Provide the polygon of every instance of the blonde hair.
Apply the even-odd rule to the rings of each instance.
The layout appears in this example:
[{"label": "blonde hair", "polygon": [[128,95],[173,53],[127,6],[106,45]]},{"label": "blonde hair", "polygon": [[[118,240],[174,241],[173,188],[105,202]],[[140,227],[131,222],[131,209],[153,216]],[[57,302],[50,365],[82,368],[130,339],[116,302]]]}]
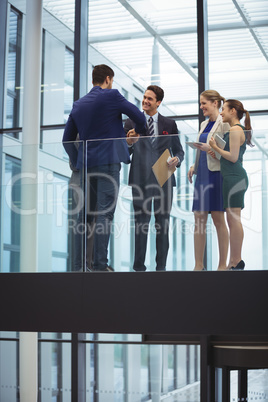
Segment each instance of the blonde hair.
[{"label": "blonde hair", "polygon": [[216,100],[218,103],[218,109],[220,109],[220,108],[225,101],[225,98],[220,95],[216,90],[205,90],[199,95],[202,96],[203,96],[208,100],[212,102],[214,102]]}]

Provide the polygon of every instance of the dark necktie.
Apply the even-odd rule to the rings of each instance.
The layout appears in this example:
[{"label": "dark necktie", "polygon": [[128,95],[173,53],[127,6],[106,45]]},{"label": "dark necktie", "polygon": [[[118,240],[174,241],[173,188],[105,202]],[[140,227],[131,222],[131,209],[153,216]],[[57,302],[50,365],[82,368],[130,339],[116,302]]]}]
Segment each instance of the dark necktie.
[{"label": "dark necktie", "polygon": [[152,117],[151,116],[148,120],[148,124],[149,134],[151,138],[151,142],[153,143],[155,139],[154,130],[154,121]]}]

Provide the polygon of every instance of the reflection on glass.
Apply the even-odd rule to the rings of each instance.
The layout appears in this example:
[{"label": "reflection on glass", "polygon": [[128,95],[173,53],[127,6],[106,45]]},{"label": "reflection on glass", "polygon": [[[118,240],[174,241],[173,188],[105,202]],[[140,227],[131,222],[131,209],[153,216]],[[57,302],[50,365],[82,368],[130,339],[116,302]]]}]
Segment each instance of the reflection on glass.
[{"label": "reflection on glass", "polygon": [[[268,369],[256,369],[254,370],[247,370],[247,379],[248,383],[247,392],[247,400],[266,400],[268,397]],[[239,372],[236,370],[231,370],[230,375],[230,392],[231,400],[234,401],[239,400],[238,396],[239,382]],[[220,393],[220,387],[219,390]]]},{"label": "reflection on glass", "polygon": [[21,69],[21,47],[22,27],[21,23],[22,17],[20,13],[12,8],[11,7],[9,17],[9,41],[7,63],[7,87],[6,110],[6,114],[5,127],[9,128],[14,127],[19,127],[20,115],[20,91]]},{"label": "reflection on glass", "polygon": [[[11,140],[4,136],[4,145],[2,149],[5,163],[3,184],[1,190],[3,204],[2,234],[2,243],[3,251],[1,265],[1,272],[20,272],[21,232],[21,223],[22,217],[37,216],[38,226],[37,236],[38,252],[38,272],[64,272],[72,270],[72,247],[73,237],[72,233],[73,223],[76,219],[77,212],[72,204],[71,189],[69,185],[69,180],[71,173],[68,158],[62,159],[64,151],[61,143],[46,145],[43,150],[36,146],[29,145],[22,148],[21,144],[15,141],[13,146],[9,145]],[[38,178],[37,182],[30,169],[21,174],[21,154],[26,149],[32,153],[37,153],[40,163],[38,170]],[[28,192],[33,189],[37,194],[37,204],[33,206],[33,198],[27,206],[22,204],[22,189]],[[29,228],[26,221],[26,233]]]},{"label": "reflection on glass", "polygon": [[39,383],[38,390],[38,400],[42,401],[44,400],[68,402],[71,397],[71,345],[67,343],[43,342],[39,342],[39,354],[38,383]]},{"label": "reflection on glass", "polygon": [[[199,369],[196,366],[198,359],[193,362],[182,360],[177,360],[170,356],[181,355],[186,351],[186,345],[160,345],[110,344],[102,344],[94,345],[94,353],[91,345],[88,344],[86,353],[87,359],[87,369],[86,373],[87,381],[87,402],[97,400],[101,402],[112,400],[118,402],[130,399],[137,402],[151,400],[156,402],[166,398],[170,401],[185,400],[196,402],[200,401],[200,384],[199,380],[183,379],[187,371],[195,371]],[[119,335],[114,338],[120,342],[120,339],[131,340],[132,335]],[[104,341],[107,337],[103,334],[99,340]],[[94,382],[92,383],[92,377],[94,368],[95,372]]]},{"label": "reflection on glass", "polygon": [[64,82],[64,122],[66,122],[68,118],[70,112],[72,108],[73,101],[74,85],[74,54],[70,50],[66,48],[65,51],[65,55]]},{"label": "reflection on glass", "polygon": [[15,212],[15,208],[19,207],[21,198],[21,189],[19,183],[15,182],[11,187],[9,184],[13,178],[20,175],[21,167],[20,161],[11,157],[6,157],[4,182],[3,191],[5,188],[5,195],[3,207],[4,211],[2,224],[4,229],[3,234],[3,259],[2,272],[19,272],[20,268],[19,260],[20,258],[20,215]]},{"label": "reflection on glass", "polygon": [[[60,272],[73,271],[75,262],[75,235],[84,225],[78,226],[77,218],[79,211],[83,211],[84,192],[80,185],[80,173],[71,171],[68,158],[61,143],[42,144],[42,148],[37,147],[39,155],[38,210],[38,272]],[[262,130],[255,130],[253,138],[254,148],[247,148],[243,164],[249,177],[249,187],[245,196],[245,207],[242,211],[242,219],[244,230],[243,258],[246,262],[246,269],[267,269],[267,251],[264,246],[268,236],[266,224],[267,218],[267,174],[268,168],[266,143],[268,134]],[[180,168],[175,172],[177,185],[174,189],[169,232],[169,249],[167,261],[167,270],[171,271],[192,270],[194,263],[193,245],[194,219],[192,211],[194,184],[190,184],[187,178],[187,170],[193,162],[196,151],[187,145],[185,141],[195,141],[196,134],[181,134],[180,135],[182,145],[185,151],[185,160]],[[20,178],[22,146],[15,140],[4,136],[3,157],[4,164],[2,188],[2,244],[3,250],[1,272],[20,272],[20,264],[21,191],[24,185]],[[118,272],[132,271],[134,255],[134,215],[131,189],[128,184],[129,164],[121,165],[119,194],[112,226],[108,254],[109,263]],[[207,228],[208,247],[207,252],[208,269],[216,270],[218,262],[217,237],[213,223],[209,218]],[[154,217],[152,213],[149,229],[147,249],[145,262],[148,271],[155,271],[155,246],[156,238]],[[85,253],[90,249],[86,248]]]},{"label": "reflection on glass", "polygon": [[254,398],[259,400],[264,399],[262,400],[268,399],[268,369],[260,369],[258,370],[248,370],[248,399]]},{"label": "reflection on glass", "polygon": [[[18,342],[5,340],[6,341],[0,341],[0,354],[1,358],[0,365],[0,401],[17,401],[17,396],[19,388],[18,357]],[[6,336],[11,337],[13,336],[9,333],[5,333]]]}]

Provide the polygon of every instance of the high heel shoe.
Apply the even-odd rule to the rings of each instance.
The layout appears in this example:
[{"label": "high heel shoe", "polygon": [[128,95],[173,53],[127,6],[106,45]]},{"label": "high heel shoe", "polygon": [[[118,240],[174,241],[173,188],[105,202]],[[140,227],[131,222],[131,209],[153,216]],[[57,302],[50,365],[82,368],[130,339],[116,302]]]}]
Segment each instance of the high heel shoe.
[{"label": "high heel shoe", "polygon": [[233,271],[238,270],[244,270],[245,264],[245,263],[242,259],[234,268],[233,266],[228,270],[235,270]]}]

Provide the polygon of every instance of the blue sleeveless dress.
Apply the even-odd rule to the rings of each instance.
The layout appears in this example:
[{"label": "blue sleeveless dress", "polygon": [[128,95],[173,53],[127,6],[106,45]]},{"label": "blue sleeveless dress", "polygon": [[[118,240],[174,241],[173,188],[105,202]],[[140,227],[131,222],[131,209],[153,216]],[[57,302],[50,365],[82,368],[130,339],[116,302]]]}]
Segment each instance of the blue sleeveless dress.
[{"label": "blue sleeveless dress", "polygon": [[[207,164],[207,153],[204,151],[200,151],[200,156],[196,178],[194,189],[194,197],[192,211],[201,211],[205,212],[218,211],[224,211],[223,204],[222,177],[220,171],[209,171]],[[200,134],[199,141],[205,143],[206,143],[208,134],[211,130],[215,122],[209,122],[202,133]]]}]

